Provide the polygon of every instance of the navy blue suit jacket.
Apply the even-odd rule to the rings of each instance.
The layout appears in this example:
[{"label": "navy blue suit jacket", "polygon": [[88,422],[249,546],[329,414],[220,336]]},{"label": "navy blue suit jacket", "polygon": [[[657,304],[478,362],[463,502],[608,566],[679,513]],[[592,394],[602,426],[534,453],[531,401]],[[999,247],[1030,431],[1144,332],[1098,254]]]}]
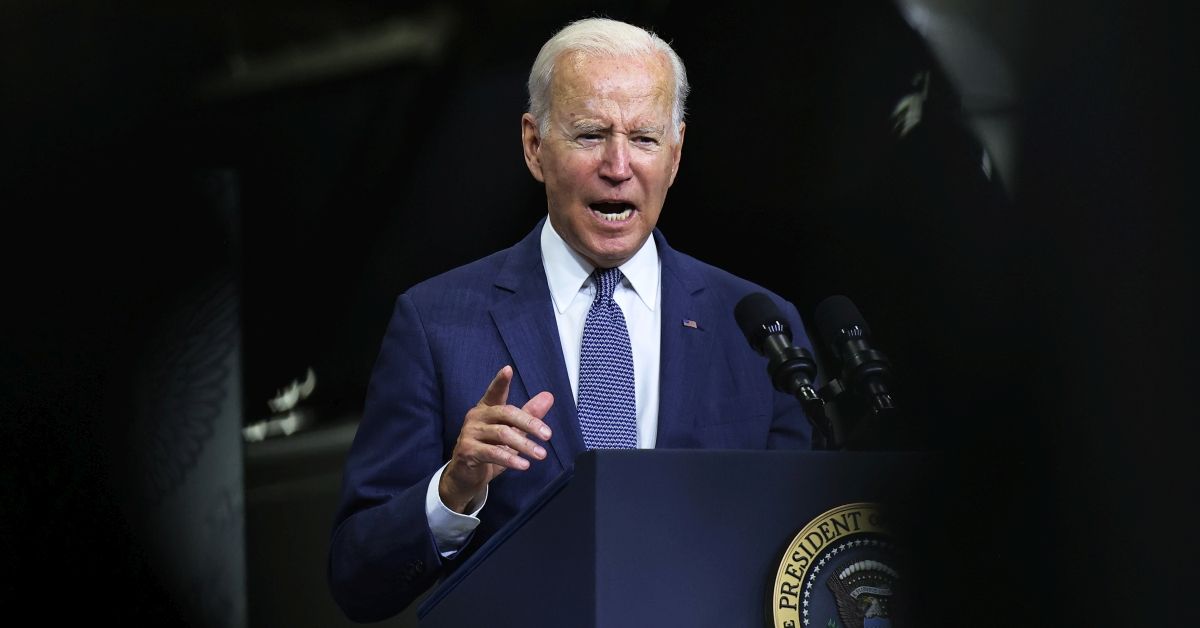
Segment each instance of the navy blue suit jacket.
[{"label": "navy blue suit jacket", "polygon": [[[585,450],[540,253],[540,224],[515,246],[420,283],[398,298],[370,380],[364,412],[346,463],[341,502],[335,517],[329,557],[331,592],[349,618],[372,622],[398,613],[525,506]],[[657,228],[654,234],[661,261],[661,361],[657,448],[765,449],[810,447],[810,426],[796,398],[774,391],[766,371],[766,359],[753,351],[734,320],[733,306],[745,295],[759,290],[773,296],[792,326],[795,345],[813,349],[795,307],[765,289],[671,249]],[[425,516],[425,492],[434,473],[449,459],[467,411],[477,403],[499,369],[508,363],[515,367],[508,402],[518,408],[543,389],[552,392],[555,401],[545,420],[553,431],[545,461],[533,461],[528,471],[507,470],[491,483],[480,523],[467,547],[451,561],[439,555]]]}]

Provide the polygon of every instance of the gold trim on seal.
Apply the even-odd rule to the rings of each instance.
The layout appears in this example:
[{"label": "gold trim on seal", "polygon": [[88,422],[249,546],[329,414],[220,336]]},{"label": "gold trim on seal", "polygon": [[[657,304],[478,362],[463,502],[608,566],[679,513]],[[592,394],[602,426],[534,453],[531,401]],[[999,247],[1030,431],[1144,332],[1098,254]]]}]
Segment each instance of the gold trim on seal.
[{"label": "gold trim on seal", "polygon": [[804,583],[811,567],[826,547],[840,539],[854,535],[874,533],[884,535],[890,535],[877,503],[857,502],[832,508],[813,519],[792,539],[781,560],[771,592],[770,607],[773,628],[802,628],[802,611],[804,607]]}]

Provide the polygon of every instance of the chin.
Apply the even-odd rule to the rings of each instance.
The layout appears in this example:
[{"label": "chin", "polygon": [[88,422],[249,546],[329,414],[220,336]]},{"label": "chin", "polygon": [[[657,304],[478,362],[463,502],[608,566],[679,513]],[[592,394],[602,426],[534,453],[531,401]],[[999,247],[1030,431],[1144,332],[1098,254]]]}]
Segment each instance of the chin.
[{"label": "chin", "polygon": [[637,252],[638,247],[636,242],[632,244],[616,247],[612,246],[600,248],[592,248],[589,253],[592,259],[597,262],[601,262],[603,267],[609,267],[619,265],[627,261]]}]

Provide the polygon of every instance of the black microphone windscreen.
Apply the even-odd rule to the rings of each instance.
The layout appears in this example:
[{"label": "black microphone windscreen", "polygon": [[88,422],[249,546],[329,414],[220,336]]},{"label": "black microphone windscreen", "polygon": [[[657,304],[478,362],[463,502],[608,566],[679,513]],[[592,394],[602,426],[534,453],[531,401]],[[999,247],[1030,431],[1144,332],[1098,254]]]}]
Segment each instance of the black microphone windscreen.
[{"label": "black microphone windscreen", "polygon": [[[763,343],[767,336],[771,333],[785,333],[790,337],[790,330],[781,312],[777,306],[765,293],[755,292],[744,297],[735,305],[734,312],[736,321],[749,342],[757,351],[761,352]],[[777,324],[773,329],[768,329],[767,325]]]},{"label": "black microphone windscreen", "polygon": [[842,295],[833,295],[823,300],[816,308],[814,316],[820,336],[828,342],[835,342],[844,330],[857,325],[865,335],[870,335],[870,329],[857,308],[850,299]]}]

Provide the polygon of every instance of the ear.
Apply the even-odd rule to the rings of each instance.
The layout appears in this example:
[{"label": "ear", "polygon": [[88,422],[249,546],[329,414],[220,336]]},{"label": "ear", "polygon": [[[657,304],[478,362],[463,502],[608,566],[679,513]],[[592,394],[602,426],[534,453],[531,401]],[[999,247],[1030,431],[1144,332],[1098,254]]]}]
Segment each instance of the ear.
[{"label": "ear", "polygon": [[525,161],[530,172],[537,181],[545,183],[540,158],[540,148],[542,141],[537,123],[530,113],[524,113],[521,120],[522,132],[522,142]]},{"label": "ear", "polygon": [[670,177],[668,187],[673,184],[679,169],[686,128],[686,123],[681,123],[678,134],[678,140],[672,148],[672,160]]}]

